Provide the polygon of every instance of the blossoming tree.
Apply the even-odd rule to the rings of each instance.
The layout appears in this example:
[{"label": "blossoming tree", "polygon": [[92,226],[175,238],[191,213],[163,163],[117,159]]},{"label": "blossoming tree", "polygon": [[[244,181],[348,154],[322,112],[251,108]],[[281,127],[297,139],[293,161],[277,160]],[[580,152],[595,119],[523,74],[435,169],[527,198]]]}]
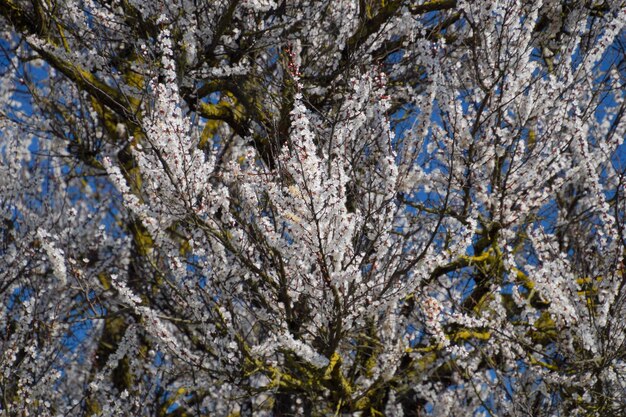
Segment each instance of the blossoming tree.
[{"label": "blossoming tree", "polygon": [[626,414],[625,180],[626,3],[622,1],[544,0],[220,0],[81,0],[0,0],[0,173],[0,414],[10,416],[322,416],[326,415],[395,416],[620,416]]}]

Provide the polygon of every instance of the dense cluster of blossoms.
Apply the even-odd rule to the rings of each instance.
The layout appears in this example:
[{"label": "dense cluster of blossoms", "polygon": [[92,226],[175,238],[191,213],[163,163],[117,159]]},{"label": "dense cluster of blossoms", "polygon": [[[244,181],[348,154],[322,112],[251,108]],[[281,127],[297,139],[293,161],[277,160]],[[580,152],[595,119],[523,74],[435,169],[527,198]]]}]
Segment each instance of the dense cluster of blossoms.
[{"label": "dense cluster of blossoms", "polygon": [[626,366],[625,209],[626,63],[624,2],[484,0],[368,1],[121,1],[0,2],[0,98],[0,415],[166,416],[215,415],[495,416],[618,415],[626,414]]}]

